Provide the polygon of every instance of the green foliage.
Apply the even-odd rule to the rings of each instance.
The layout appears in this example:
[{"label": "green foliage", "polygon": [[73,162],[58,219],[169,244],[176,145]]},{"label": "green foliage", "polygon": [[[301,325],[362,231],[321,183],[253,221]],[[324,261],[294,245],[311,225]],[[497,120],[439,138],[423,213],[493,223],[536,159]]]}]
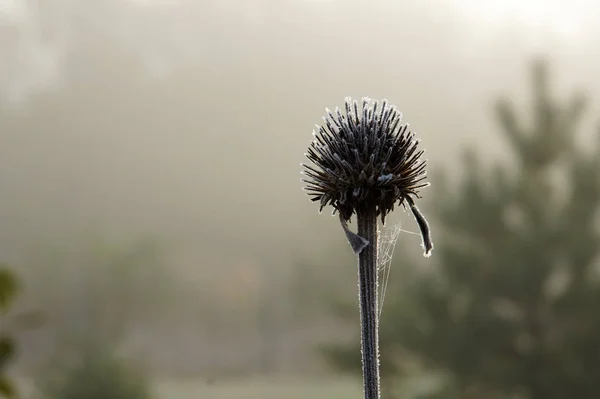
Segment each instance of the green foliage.
[{"label": "green foliage", "polygon": [[58,373],[54,373],[54,378],[45,382],[40,388],[45,399],[146,399],[151,398],[149,384],[144,375],[136,372],[125,364],[123,360],[118,358],[113,351],[98,347],[89,347],[80,352],[81,356],[68,367],[59,368]]},{"label": "green foliage", "polygon": [[4,397],[9,399],[18,397],[17,396],[17,394],[16,389],[12,381],[7,377],[3,375],[0,375],[0,397]]},{"label": "green foliage", "polygon": [[[0,397],[11,398],[17,398],[17,393],[13,383],[6,374],[6,369],[15,356],[16,352],[16,346],[13,338],[7,335],[4,331],[0,329]],[[17,279],[11,271],[5,265],[0,265],[0,318],[4,318],[19,291],[19,284]],[[0,328],[3,326],[0,323]]]},{"label": "green foliage", "polygon": [[0,335],[0,369],[1,371],[15,355],[15,345],[13,339],[9,337],[4,335]]},{"label": "green foliage", "polygon": [[19,289],[19,285],[17,280],[13,273],[4,265],[0,265],[0,312],[6,312],[13,301],[17,294]]},{"label": "green foliage", "polygon": [[402,348],[402,363],[412,362],[424,371],[444,376],[444,382],[439,391],[421,398],[520,398],[529,399],[596,398],[600,389],[600,351],[596,342],[600,332],[600,279],[598,273],[600,242],[597,219],[600,202],[600,145],[585,150],[578,148],[575,135],[584,104],[582,97],[577,96],[564,105],[554,100],[549,92],[547,66],[541,61],[533,67],[533,117],[530,124],[522,123],[510,101],[500,101],[497,110],[498,119],[514,156],[510,162],[489,167],[482,162],[474,151],[467,151],[464,158],[464,176],[450,186],[448,178],[438,182],[432,207],[437,213],[437,220],[431,220],[438,241],[434,254],[435,266],[415,272],[410,278],[405,278],[395,294],[388,291],[385,312],[394,316],[382,321],[389,345]]}]

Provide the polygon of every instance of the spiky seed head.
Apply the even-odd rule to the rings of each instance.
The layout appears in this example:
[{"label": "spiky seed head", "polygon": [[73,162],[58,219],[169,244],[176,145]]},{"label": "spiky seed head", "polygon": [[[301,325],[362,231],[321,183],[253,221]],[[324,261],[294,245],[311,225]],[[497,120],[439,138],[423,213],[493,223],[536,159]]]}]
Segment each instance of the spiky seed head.
[{"label": "spiky seed head", "polygon": [[361,104],[346,97],[344,113],[338,108],[333,112],[328,110],[322,125],[313,134],[314,138],[309,147],[306,155],[313,165],[302,164],[306,191],[313,201],[320,203],[320,211],[329,204],[334,208],[333,213],[339,212],[341,219],[348,221],[358,208],[363,206],[375,208],[383,223],[388,213],[392,211],[395,205],[415,205],[411,197],[420,198],[418,190],[429,185],[426,181],[426,162],[421,159],[425,150],[418,150],[418,141],[407,125],[401,123],[402,114],[395,107],[388,104],[387,100],[378,101],[363,97]]}]

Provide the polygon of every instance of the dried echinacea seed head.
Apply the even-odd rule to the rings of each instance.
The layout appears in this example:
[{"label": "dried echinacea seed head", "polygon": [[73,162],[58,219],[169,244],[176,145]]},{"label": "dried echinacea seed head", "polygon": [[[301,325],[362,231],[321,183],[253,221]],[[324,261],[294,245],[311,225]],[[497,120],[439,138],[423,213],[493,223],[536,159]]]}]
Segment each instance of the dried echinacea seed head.
[{"label": "dried echinacea seed head", "polygon": [[346,231],[345,223],[360,209],[374,209],[384,224],[386,216],[394,209],[396,204],[410,207],[421,229],[426,255],[430,252],[432,247],[427,223],[414,203],[414,198],[420,198],[418,190],[429,185],[426,181],[426,163],[422,158],[424,150],[418,150],[418,141],[413,133],[408,130],[408,125],[401,123],[402,114],[385,100],[379,101],[364,98],[360,103],[347,98],[345,104],[345,113],[338,109],[334,112],[328,111],[323,123],[313,134],[315,139],[311,142],[306,155],[313,165],[303,164],[306,185],[305,190],[314,202],[320,202],[320,211],[329,204],[340,216]]}]

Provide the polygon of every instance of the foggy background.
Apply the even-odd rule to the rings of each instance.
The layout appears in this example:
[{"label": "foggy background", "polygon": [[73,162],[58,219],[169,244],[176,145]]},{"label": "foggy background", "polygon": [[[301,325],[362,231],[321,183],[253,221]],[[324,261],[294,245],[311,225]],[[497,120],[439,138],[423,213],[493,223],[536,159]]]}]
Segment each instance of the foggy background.
[{"label": "foggy background", "polygon": [[[513,161],[492,113],[497,97],[509,97],[527,118],[530,94],[529,69],[533,57],[544,56],[551,64],[554,95],[562,98],[580,90],[590,98],[577,140],[582,145],[594,142],[599,119],[600,8],[595,1],[489,0],[375,0],[0,0],[0,257],[24,282],[16,310],[42,312],[41,326],[19,334],[20,356],[14,372],[27,386],[43,374],[58,342],[72,342],[71,334],[88,329],[115,344],[164,385],[178,378],[214,385],[214,392],[165,397],[246,397],[218,391],[219,379],[254,378],[258,375],[310,379],[328,369],[314,347],[355,333],[332,319],[317,292],[342,292],[352,299],[356,288],[356,264],[337,220],[326,210],[322,215],[301,189],[300,168],[315,125],[320,123],[327,107],[343,106],[345,96],[386,98],[400,109],[426,150],[430,174],[445,170],[450,181],[461,178],[460,157],[466,145],[475,148],[482,159]],[[432,269],[431,260],[421,260],[420,237],[401,233],[402,255]],[[392,220],[402,219],[404,230],[417,231],[414,221],[398,210]],[[431,188],[427,188],[419,208],[431,214]],[[358,379],[346,396],[361,397]],[[315,277],[303,286],[299,282],[306,273]],[[393,270],[390,285],[399,281]]]}]

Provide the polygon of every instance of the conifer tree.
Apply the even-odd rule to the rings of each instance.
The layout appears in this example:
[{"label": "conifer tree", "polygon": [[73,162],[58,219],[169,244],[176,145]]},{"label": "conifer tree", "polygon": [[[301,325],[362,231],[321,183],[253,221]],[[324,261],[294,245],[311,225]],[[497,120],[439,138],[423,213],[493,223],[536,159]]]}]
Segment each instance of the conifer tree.
[{"label": "conifer tree", "polygon": [[[600,209],[600,139],[593,148],[582,148],[576,135],[584,107],[583,96],[576,96],[565,103],[554,100],[550,92],[547,64],[539,59],[533,66],[533,105],[529,122],[522,118],[523,108],[505,100],[499,101],[496,110],[498,121],[513,156],[511,160],[489,164],[483,163],[474,150],[466,151],[463,170],[459,177],[438,176],[432,186],[435,191],[433,209],[437,214],[433,220],[438,238],[435,265],[405,274],[413,276],[395,284],[398,292],[388,294],[384,316],[387,327],[381,338],[396,361],[442,376],[440,389],[421,398],[501,399],[515,398],[532,399],[597,398],[600,394],[600,279],[598,256],[600,249],[599,215]],[[407,269],[406,262],[396,255],[394,267]],[[338,360],[341,352],[329,350]],[[388,355],[382,348],[382,359]]]}]

